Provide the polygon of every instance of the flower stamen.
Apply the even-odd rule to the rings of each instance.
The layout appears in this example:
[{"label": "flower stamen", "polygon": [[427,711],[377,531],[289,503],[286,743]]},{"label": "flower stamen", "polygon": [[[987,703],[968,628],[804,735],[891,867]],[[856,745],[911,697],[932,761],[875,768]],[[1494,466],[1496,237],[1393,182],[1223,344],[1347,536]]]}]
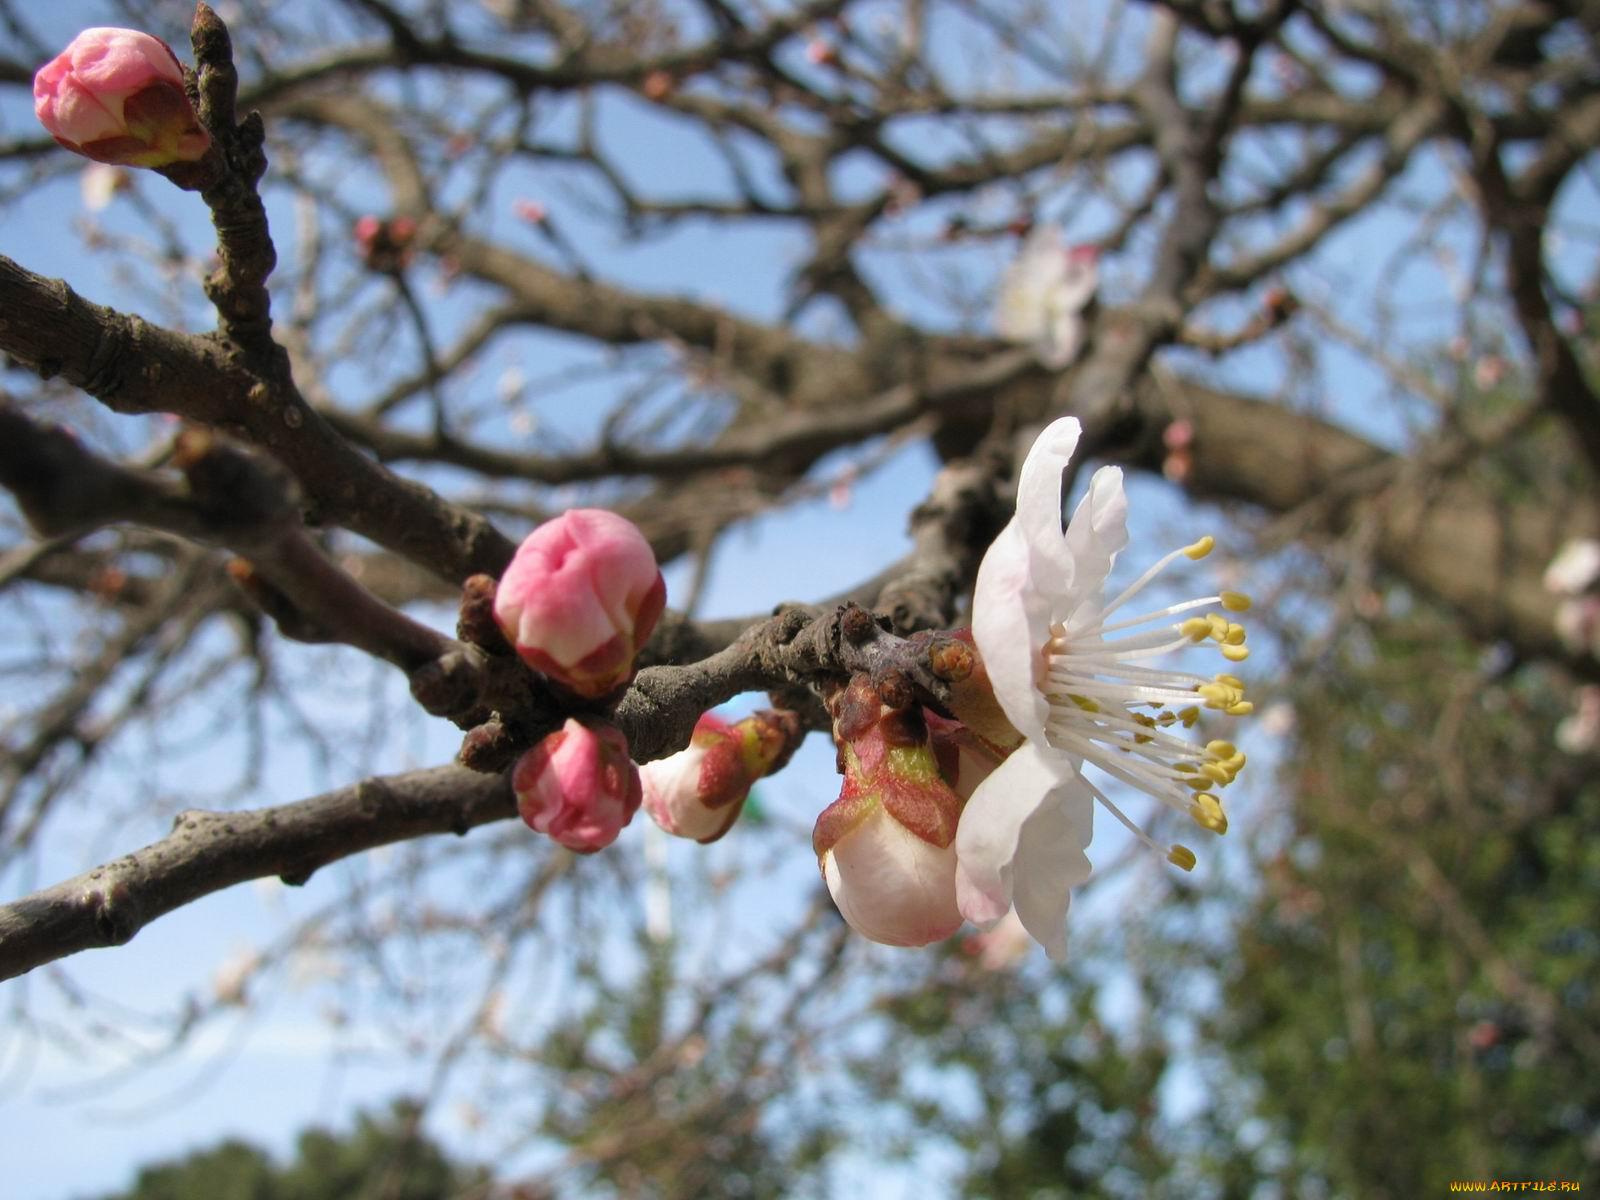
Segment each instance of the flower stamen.
[{"label": "flower stamen", "polygon": [[[1247,759],[1230,740],[1213,739],[1200,745],[1177,734],[1197,725],[1202,707],[1231,716],[1247,716],[1253,709],[1242,680],[1230,674],[1207,676],[1143,665],[1140,661],[1211,642],[1230,663],[1244,660],[1249,654],[1244,626],[1229,617],[1251,610],[1251,598],[1231,590],[1182,602],[1113,623],[1105,620],[1181,557],[1196,561],[1212,552],[1216,539],[1208,536],[1164,556],[1104,608],[1085,611],[1079,623],[1055,623],[1045,644],[1042,689],[1050,710],[1044,729],[1050,744],[1147,793],[1216,835],[1229,828],[1217,792],[1235,782]],[[1195,853],[1180,844],[1164,849],[1125,815],[1099,788],[1084,780],[1096,800],[1143,843],[1183,869],[1194,869]],[[1171,617],[1216,605],[1222,610],[1196,614],[1173,624]],[[1155,715],[1133,710],[1147,706]],[[1158,621],[1163,626],[1138,631]]]}]

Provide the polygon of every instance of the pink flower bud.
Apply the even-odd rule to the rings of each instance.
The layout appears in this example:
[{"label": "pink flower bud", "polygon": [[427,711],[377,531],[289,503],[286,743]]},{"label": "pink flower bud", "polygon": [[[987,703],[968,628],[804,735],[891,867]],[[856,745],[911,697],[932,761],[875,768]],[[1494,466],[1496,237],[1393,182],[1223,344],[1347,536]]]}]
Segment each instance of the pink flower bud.
[{"label": "pink flower bud", "polygon": [[844,781],[840,797],[819,816],[812,839],[822,875],[841,914],[860,934],[885,945],[920,946],[951,936],[963,922],[957,903],[954,839],[963,803],[942,778],[926,726],[918,710],[892,710],[878,704],[872,683],[860,675],[832,702]]},{"label": "pink flower bud", "polygon": [[522,756],[513,772],[513,785],[522,819],[531,827],[577,853],[592,853],[612,843],[638,810],[642,796],[639,772],[630,759],[626,740],[619,730],[596,721],[568,719],[562,730],[552,734]]},{"label": "pink flower bud", "polygon": [[819,851],[819,868],[840,913],[857,932],[875,942],[899,946],[922,946],[951,936],[963,923],[956,896],[955,822],[949,824],[949,841],[941,845],[902,823],[879,794],[852,789],[848,775],[843,793],[820,817],[814,842]]},{"label": "pink flower bud", "polygon": [[60,145],[72,151],[104,163],[155,168],[200,160],[211,146],[209,136],[201,127],[185,90],[183,68],[170,47],[158,38],[136,30],[98,27],[82,31],[60,55],[38,70],[34,78],[35,115]]},{"label": "pink flower bud", "polygon": [[494,616],[525,663],[577,694],[591,699],[607,695],[631,680],[636,653],[650,635],[665,605],[665,586],[649,544],[632,523],[612,513],[594,509],[573,509],[538,527],[523,542],[498,585]]},{"label": "pink flower bud", "polygon": [[737,819],[755,781],[783,767],[805,735],[796,714],[786,711],[764,710],[732,725],[707,712],[698,720],[689,748],[641,768],[646,813],[667,833],[708,844],[722,837]]}]

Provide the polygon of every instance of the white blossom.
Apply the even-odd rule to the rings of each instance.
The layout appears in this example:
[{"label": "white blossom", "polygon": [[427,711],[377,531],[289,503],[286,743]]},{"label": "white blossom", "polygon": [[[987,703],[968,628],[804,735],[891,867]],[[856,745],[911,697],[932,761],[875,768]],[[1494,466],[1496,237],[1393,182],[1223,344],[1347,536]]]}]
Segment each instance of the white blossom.
[{"label": "white blossom", "polygon": [[[1103,598],[1105,581],[1127,541],[1125,497],[1118,468],[1099,469],[1065,531],[1061,524],[1061,481],[1080,434],[1078,421],[1066,417],[1047,426],[1023,464],[1015,516],[989,549],[980,568],[974,598],[972,631],[1000,706],[1025,741],[978,786],[963,812],[956,839],[958,899],[963,916],[980,924],[996,921],[1013,906],[1024,927],[1058,961],[1066,952],[1065,918],[1072,888],[1087,879],[1094,801],[1178,866],[1192,870],[1195,855],[1184,846],[1159,847],[1082,773],[1085,763],[1156,798],[1215,833],[1227,826],[1216,792],[1234,781],[1245,757],[1226,740],[1198,743],[1177,735],[1196,726],[1204,708],[1239,717],[1253,711],[1241,681],[1228,673],[1207,677],[1144,665],[1144,660],[1211,640],[1231,663],[1247,657],[1244,628],[1228,618],[1251,605],[1241,593],[1223,592],[1113,622],[1108,619],[1165,568],[1180,559],[1202,559],[1215,545],[1209,536],[1165,556],[1109,604]],[[1171,617],[1215,605],[1224,610],[1171,622]]]}]

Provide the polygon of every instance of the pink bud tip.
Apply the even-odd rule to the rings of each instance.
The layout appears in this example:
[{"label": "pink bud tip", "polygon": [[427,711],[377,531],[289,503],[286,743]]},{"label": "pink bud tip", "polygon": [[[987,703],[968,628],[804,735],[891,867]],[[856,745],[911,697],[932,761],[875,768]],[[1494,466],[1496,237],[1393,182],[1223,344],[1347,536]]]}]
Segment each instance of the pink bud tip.
[{"label": "pink bud tip", "polygon": [[1164,429],[1162,435],[1163,444],[1170,450],[1178,450],[1190,446],[1194,439],[1194,428],[1191,422],[1185,418],[1180,418],[1169,423]]},{"label": "pink bud tip", "polygon": [[209,136],[200,126],[185,89],[183,67],[167,43],[137,30],[97,27],[82,31],[60,55],[39,69],[34,78],[35,113],[42,124],[63,147],[95,160],[111,164],[154,168],[201,159],[210,146]]},{"label": "pink bud tip", "polygon": [[643,795],[638,770],[630,760],[626,739],[619,730],[596,721],[569,719],[562,728],[522,756],[513,773],[513,785],[522,819],[532,828],[575,852],[592,853],[612,843],[638,810]]},{"label": "pink bud tip", "polygon": [[544,205],[534,201],[522,199],[515,202],[514,211],[518,218],[530,224],[538,225],[543,223],[547,220],[548,214]]},{"label": "pink bud tip", "polygon": [[821,37],[812,39],[807,43],[805,52],[808,61],[814,65],[829,65],[837,60],[837,52],[834,46]]},{"label": "pink bud tip", "polygon": [[598,699],[630,681],[636,652],[648,639],[665,605],[665,585],[648,542],[632,523],[613,513],[595,509],[573,509],[538,527],[523,542],[496,589],[495,616],[503,632],[527,664],[580,696]]}]

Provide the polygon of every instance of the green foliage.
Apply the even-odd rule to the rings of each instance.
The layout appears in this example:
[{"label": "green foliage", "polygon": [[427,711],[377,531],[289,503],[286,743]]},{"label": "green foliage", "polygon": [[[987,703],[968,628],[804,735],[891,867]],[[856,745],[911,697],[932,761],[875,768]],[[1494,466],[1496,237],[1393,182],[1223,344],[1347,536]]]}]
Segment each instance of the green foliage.
[{"label": "green foliage", "polygon": [[1259,1107],[1295,1160],[1338,1195],[1373,1197],[1444,1194],[1452,1178],[1579,1179],[1593,1176],[1600,1150],[1589,1131],[1600,1106],[1600,972],[1593,904],[1600,887],[1600,849],[1588,835],[1600,818],[1594,766],[1554,752],[1552,730],[1567,696],[1549,675],[1529,670],[1497,679],[1447,622],[1390,598],[1399,613],[1372,626],[1369,637],[1343,638],[1295,696],[1299,730],[1285,779],[1293,799],[1280,847],[1264,856],[1262,891],[1236,922],[1236,943],[1217,961],[1226,997],[1208,1033],[1255,1084]]},{"label": "green foliage", "polygon": [[132,1189],[103,1200],[448,1200],[487,1180],[487,1172],[454,1164],[418,1126],[418,1109],[400,1102],[382,1119],[363,1113],[347,1135],[312,1128],[299,1136],[295,1161],[280,1168],[262,1150],[236,1139],[173,1161],[142,1168]]}]

